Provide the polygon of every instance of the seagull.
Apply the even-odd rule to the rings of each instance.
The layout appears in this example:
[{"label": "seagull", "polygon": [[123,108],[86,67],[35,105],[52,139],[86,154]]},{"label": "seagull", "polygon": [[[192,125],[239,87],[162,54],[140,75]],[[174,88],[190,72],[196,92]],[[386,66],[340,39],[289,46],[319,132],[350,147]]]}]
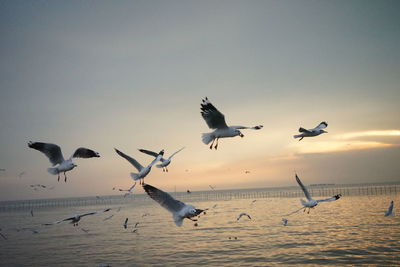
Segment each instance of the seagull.
[{"label": "seagull", "polygon": [[328,125],[325,121],[324,121],[319,124],[319,125],[312,129],[308,129],[308,130],[301,127],[299,129],[300,134],[292,136],[295,138],[300,138],[299,141],[300,141],[305,137],[312,137],[317,136],[323,133],[328,133],[328,132],[324,130]]},{"label": "seagull", "polygon": [[58,224],[64,221],[71,221],[70,223],[74,225],[72,226],[78,226],[78,222],[80,221],[82,217],[89,215],[92,215],[106,212],[112,209],[108,208],[107,209],[98,211],[91,212],[75,215],[61,220],[49,223],[43,224],[46,225],[51,225]]},{"label": "seagull", "polygon": [[90,230],[88,229],[81,228],[82,231],[88,234]]},{"label": "seagull", "polygon": [[302,198],[300,201],[303,206],[300,210],[304,208],[303,212],[305,212],[308,207],[308,213],[309,213],[311,208],[313,208],[319,204],[317,203],[324,202],[329,202],[338,200],[341,196],[341,194],[338,194],[332,197],[327,199],[317,200],[312,199],[312,198],[306,187],[303,184],[297,175],[298,174],[295,174],[296,180],[299,185],[303,191],[307,200],[308,201],[304,201]]},{"label": "seagull", "polygon": [[282,218],[282,222],[284,226],[287,226],[288,222],[288,219],[284,218]]},{"label": "seagull", "polygon": [[250,215],[249,215],[245,213],[241,213],[237,218],[237,221],[239,221],[239,220],[242,216],[246,216],[250,219],[251,219]]},{"label": "seagull", "polygon": [[187,193],[187,194],[191,194],[191,192],[188,188]]},{"label": "seagull", "polygon": [[24,171],[20,173],[17,175],[19,178],[23,178],[21,177],[27,173]]},{"label": "seagull", "polygon": [[143,188],[148,195],[159,204],[173,214],[172,216],[176,226],[182,226],[183,221],[184,217],[193,221],[198,221],[192,218],[199,215],[205,210],[200,209],[196,209],[194,206],[187,204],[175,199],[167,193],[147,184],[143,184]]},{"label": "seagull", "polygon": [[137,227],[139,224],[139,222],[136,222],[134,228],[138,228]]},{"label": "seagull", "polygon": [[123,226],[126,230],[127,228],[128,218],[126,218],[124,223]]},{"label": "seagull", "polygon": [[213,186],[209,185],[209,187],[213,190],[215,190],[215,186]]},{"label": "seagull", "polygon": [[[166,159],[162,157],[160,158],[161,164],[156,165],[157,168],[162,168],[163,170],[163,172],[168,172],[168,168],[167,167],[171,162],[172,157],[185,148],[186,147],[182,147],[182,148],[175,152],[169,157]],[[158,153],[151,151],[143,149],[139,149],[140,152],[153,156],[156,158],[158,157],[159,153]]]},{"label": "seagull", "polygon": [[34,216],[33,209],[31,209],[30,213],[33,218]]},{"label": "seagull", "polygon": [[201,108],[201,114],[210,129],[216,129],[210,133],[202,133],[202,139],[203,143],[207,145],[211,142],[210,148],[211,150],[216,139],[216,143],[214,147],[217,150],[219,138],[233,137],[237,136],[244,137],[240,130],[241,129],[248,129],[259,130],[263,128],[263,125],[253,126],[255,127],[235,126],[229,126],[226,124],[224,115],[219,111],[215,107],[207,98],[202,99]]},{"label": "seagull", "polygon": [[385,212],[385,217],[390,216],[394,216],[395,214],[393,210],[394,203],[393,200],[390,202],[390,204],[386,213]]},{"label": "seagull", "polygon": [[34,228],[22,228],[17,230],[22,231],[31,231],[33,235],[34,234],[38,234],[39,232],[40,231]]},{"label": "seagull", "polygon": [[258,200],[254,200],[250,203],[253,204]]},{"label": "seagull", "polygon": [[2,233],[1,232],[1,227],[0,229],[0,235],[3,239],[7,240],[7,237]]},{"label": "seagull", "polygon": [[134,181],[139,180],[140,180],[140,184],[143,184],[145,176],[150,172],[152,166],[161,159],[164,153],[164,150],[161,150],[158,154],[158,155],[148,166],[144,167],[134,159],[115,148],[116,153],[127,160],[128,161],[140,172],[138,173],[131,173],[131,176]]},{"label": "seagull", "polygon": [[136,185],[136,181],[129,189],[125,190],[123,189],[119,189],[120,192],[128,192],[124,194],[124,199],[127,195],[132,194],[132,191]]},{"label": "seagull", "polygon": [[74,158],[85,158],[100,157],[99,153],[89,149],[82,147],[78,148],[71,156],[69,159],[65,160],[62,154],[61,149],[58,145],[49,143],[35,142],[29,142],[28,147],[32,148],[41,152],[45,154],[49,159],[53,167],[47,169],[49,173],[54,175],[58,175],[58,182],[60,179],[60,173],[62,172],[64,173],[65,181],[66,183],[67,179],[66,172],[71,170],[78,166],[71,160]]}]

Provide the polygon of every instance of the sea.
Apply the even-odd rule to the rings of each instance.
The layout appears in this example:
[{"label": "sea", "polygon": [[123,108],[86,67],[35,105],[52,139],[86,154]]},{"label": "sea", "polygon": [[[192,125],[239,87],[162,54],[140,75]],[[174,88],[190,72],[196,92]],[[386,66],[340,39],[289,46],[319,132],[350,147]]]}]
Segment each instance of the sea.
[{"label": "sea", "polygon": [[[400,266],[400,192],[392,191],[357,195],[345,194],[338,201],[321,203],[308,213],[302,211],[288,215],[301,207],[299,197],[288,194],[277,194],[272,197],[268,194],[263,194],[263,190],[257,189],[258,194],[247,194],[233,190],[218,193],[219,197],[199,197],[195,194],[176,194],[176,198],[202,209],[207,209],[205,214],[201,214],[197,222],[186,220],[180,228],[175,225],[170,213],[145,195],[131,196],[117,200],[97,197],[97,202],[75,202],[81,205],[55,205],[53,200],[50,205],[42,205],[33,207],[0,209],[0,231],[5,238],[0,237],[0,266],[216,266],[319,266],[324,265],[347,266]],[[76,227],[66,222],[48,226],[42,225],[78,214],[105,209],[112,208],[108,212],[84,217]],[[393,199],[394,209],[399,215],[385,217],[384,213]],[[251,218],[244,216],[237,220],[239,213],[247,213]],[[286,226],[282,223],[283,217],[289,220]],[[122,225],[128,217],[127,228]]]}]

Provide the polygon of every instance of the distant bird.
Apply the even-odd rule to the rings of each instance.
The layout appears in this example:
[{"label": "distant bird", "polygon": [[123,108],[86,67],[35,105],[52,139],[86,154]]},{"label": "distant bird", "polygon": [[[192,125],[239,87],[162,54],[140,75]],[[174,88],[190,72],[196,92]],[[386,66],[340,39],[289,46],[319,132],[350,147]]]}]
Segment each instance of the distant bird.
[{"label": "distant bird", "polygon": [[5,168],[1,168],[0,171],[6,171],[6,169]]},{"label": "distant bird", "polygon": [[328,125],[325,121],[324,121],[319,124],[319,125],[312,129],[308,129],[308,130],[301,127],[299,129],[300,134],[292,136],[295,138],[300,138],[299,141],[300,141],[305,137],[312,137],[317,136],[323,133],[328,133],[328,132],[324,130]]},{"label": "distant bird", "polygon": [[137,233],[138,229],[135,229],[135,227],[132,231],[132,233]]},{"label": "distant bird", "polygon": [[0,227],[0,235],[3,239],[7,240],[7,238],[2,232],[1,234],[2,229]]},{"label": "distant bird", "polygon": [[119,212],[120,211],[122,207],[118,207],[117,211],[115,212]]},{"label": "distant bird", "polygon": [[124,224],[123,225],[124,229],[127,229],[128,219],[129,218],[126,218]]},{"label": "distant bird", "polygon": [[304,207],[299,210],[304,209],[305,212],[308,207],[308,213],[309,213],[311,208],[313,208],[319,204],[321,202],[329,202],[338,200],[341,196],[341,194],[338,194],[332,197],[327,199],[317,200],[312,199],[312,198],[306,187],[303,184],[297,175],[298,174],[295,174],[296,180],[299,185],[304,193],[306,198],[307,198],[307,202],[302,199],[300,201],[303,206]]},{"label": "distant bird", "polygon": [[18,231],[31,231],[33,235],[34,234],[38,234],[39,232],[40,231],[34,228],[22,228],[17,230]]},{"label": "distant bird", "polygon": [[187,204],[175,199],[167,193],[147,184],[143,184],[143,188],[148,195],[159,204],[170,212],[172,213],[173,219],[177,226],[181,226],[185,218],[189,219],[193,221],[198,221],[192,218],[201,214],[204,210],[200,209],[196,209],[194,206]]},{"label": "distant bird", "polygon": [[31,209],[30,213],[32,217],[34,217],[33,210]]},{"label": "distant bird", "polygon": [[385,217],[388,216],[394,216],[395,214],[393,210],[394,203],[393,199],[390,203],[390,204],[387,211],[385,213]]},{"label": "distant bird", "polygon": [[216,208],[218,205],[219,204],[214,204],[212,208]]},{"label": "distant bird", "polygon": [[258,200],[254,200],[250,203],[253,204]]},{"label": "distant bird", "polygon": [[21,177],[26,174],[24,170],[23,172],[19,173],[18,176],[19,178],[23,178]]},{"label": "distant bird", "polygon": [[208,145],[211,141],[210,149],[212,149],[215,139],[216,143],[214,147],[217,150],[219,138],[233,137],[237,136],[244,137],[240,130],[241,129],[248,129],[259,130],[263,128],[262,124],[257,126],[252,127],[238,126],[229,126],[226,124],[224,115],[219,111],[215,107],[207,98],[202,100],[201,107],[201,114],[210,129],[216,129],[210,133],[202,133],[202,139],[203,143]]},{"label": "distant bird", "polygon": [[243,216],[247,216],[249,220],[250,219],[251,220],[250,214],[249,216],[247,213],[242,213],[237,217],[237,221],[239,221],[239,219]]},{"label": "distant bird", "polygon": [[246,169],[245,174],[249,174],[251,172],[247,170]]},{"label": "distant bird", "polygon": [[142,218],[150,215],[149,213],[144,213],[142,216]]},{"label": "distant bird", "polygon": [[191,194],[191,191],[189,190],[187,190],[187,194]]},{"label": "distant bird", "polygon": [[[163,172],[168,172],[168,168],[167,167],[171,162],[172,157],[185,148],[186,147],[182,147],[182,148],[175,152],[169,157],[166,159],[162,157],[160,158],[161,164],[156,165],[157,168],[162,168],[163,170]],[[151,151],[143,149],[139,149],[140,152],[153,156],[156,158],[158,157],[159,153],[158,153]]]},{"label": "distant bird", "polygon": [[61,149],[58,145],[49,143],[35,142],[29,142],[28,147],[39,151],[45,154],[49,159],[53,167],[47,169],[49,173],[54,175],[58,175],[58,182],[60,179],[60,173],[62,172],[64,173],[65,181],[66,183],[67,179],[66,172],[71,170],[78,166],[71,160],[74,158],[87,158],[100,157],[99,153],[89,149],[82,147],[78,148],[71,156],[69,159],[65,160],[62,154]]},{"label": "distant bird", "polygon": [[104,210],[90,212],[76,215],[70,217],[57,221],[49,223],[43,224],[46,225],[51,225],[58,224],[65,221],[71,221],[70,223],[74,225],[72,226],[78,226],[78,222],[82,219],[81,218],[85,216],[97,214],[106,212],[112,209],[108,208]]},{"label": "distant bird", "polygon": [[89,233],[90,230],[89,229],[81,228],[82,231],[86,233]]},{"label": "distant bird", "polygon": [[140,184],[144,184],[144,179],[148,174],[151,170],[151,167],[157,162],[161,159],[164,153],[164,150],[161,150],[158,155],[148,166],[144,167],[138,162],[134,159],[127,155],[117,149],[115,149],[116,153],[127,160],[129,162],[140,172],[138,173],[131,173],[131,176],[134,181],[139,180],[140,180]]},{"label": "distant bird", "polygon": [[132,191],[136,185],[136,181],[129,189],[125,190],[123,189],[119,189],[120,192],[128,192],[124,194],[124,199],[127,195],[132,194]]},{"label": "distant bird", "polygon": [[35,185],[30,185],[30,187],[32,187],[35,191],[41,188],[47,188],[47,186],[40,184],[33,184]]},{"label": "distant bird", "polygon": [[115,215],[114,214],[110,215],[109,217],[107,217],[104,219],[102,220],[105,221],[110,219]]},{"label": "distant bird", "polygon": [[213,190],[215,190],[215,187],[210,185],[208,186]]},{"label": "distant bird", "polygon": [[134,226],[134,228],[138,228],[137,227],[139,224],[139,222],[136,222]]},{"label": "distant bird", "polygon": [[288,219],[284,218],[282,218],[282,222],[284,226],[287,226],[288,222]]}]

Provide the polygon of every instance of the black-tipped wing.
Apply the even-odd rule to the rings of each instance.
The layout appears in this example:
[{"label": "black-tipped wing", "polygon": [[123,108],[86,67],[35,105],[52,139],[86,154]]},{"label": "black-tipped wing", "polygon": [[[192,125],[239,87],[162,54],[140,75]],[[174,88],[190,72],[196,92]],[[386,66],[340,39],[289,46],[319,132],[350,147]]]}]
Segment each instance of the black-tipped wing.
[{"label": "black-tipped wing", "polygon": [[299,132],[305,133],[303,132],[307,133],[311,133],[311,131],[306,129],[302,127],[300,127],[299,130]]},{"label": "black-tipped wing", "polygon": [[388,208],[388,210],[386,214],[392,214],[393,213],[393,209],[394,203],[392,200]]},{"label": "black-tipped wing", "polygon": [[81,147],[77,149],[72,156],[74,158],[85,158],[100,157],[99,153],[96,152],[90,149],[84,148],[85,147]]},{"label": "black-tipped wing", "polygon": [[128,161],[139,171],[141,171],[143,168],[143,166],[134,159],[120,151],[116,149],[115,148],[116,153],[127,160]]},{"label": "black-tipped wing", "polygon": [[295,174],[296,178],[296,180],[299,185],[303,191],[308,201],[312,200],[312,198],[306,187],[305,187],[297,175],[298,174]]},{"label": "black-tipped wing", "polygon": [[151,151],[143,149],[139,149],[139,151],[148,155],[156,157],[160,154],[152,151]]},{"label": "black-tipped wing", "polygon": [[143,188],[149,196],[151,198],[161,205],[163,207],[172,213],[179,212],[185,205],[184,203],[178,200],[176,200],[171,196],[167,193],[147,184],[143,184]]},{"label": "black-tipped wing", "polygon": [[28,147],[32,148],[39,151],[43,153],[48,157],[50,161],[53,166],[62,163],[64,160],[61,150],[61,148],[57,145],[49,143],[35,142],[28,142]]},{"label": "black-tipped wing", "polygon": [[174,155],[175,155],[185,148],[186,147],[182,147],[182,148],[175,152],[171,155],[170,155],[168,159],[171,160]]},{"label": "black-tipped wing", "polygon": [[215,106],[211,104],[207,97],[206,98],[202,100],[201,107],[201,114],[203,118],[206,122],[209,128],[214,129],[219,129],[228,127],[225,121],[225,118],[223,114],[215,108]]},{"label": "black-tipped wing", "polygon": [[322,122],[317,126],[313,129],[317,130],[320,130],[324,129],[329,125],[324,121]]},{"label": "black-tipped wing", "polygon": [[330,202],[338,200],[341,196],[341,194],[338,194],[330,198],[321,200],[315,200],[319,203],[322,202]]}]

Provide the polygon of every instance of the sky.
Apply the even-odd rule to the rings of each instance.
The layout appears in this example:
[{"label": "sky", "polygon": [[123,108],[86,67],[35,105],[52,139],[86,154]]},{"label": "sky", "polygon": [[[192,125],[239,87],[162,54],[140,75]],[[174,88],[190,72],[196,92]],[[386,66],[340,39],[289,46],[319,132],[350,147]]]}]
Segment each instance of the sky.
[{"label": "sky", "polygon": [[[400,52],[400,2],[355,0],[319,1],[306,0],[288,1],[157,1],[0,1],[1,60],[0,65],[0,168],[7,169],[0,172],[0,200],[85,196],[116,194],[112,187],[128,189],[132,183],[129,173],[135,171],[131,165],[114,152],[115,147],[146,165],[152,158],[136,150],[142,148],[157,151],[164,149],[166,157],[180,148],[186,148],[175,156],[167,174],[155,167],[144,181],[166,191],[209,190],[209,184],[221,189],[296,186],[294,175],[295,170],[305,184],[336,183],[400,182]],[[225,116],[228,125],[265,126],[261,131],[243,130],[245,137],[222,139],[216,152],[201,142],[201,133],[210,131],[200,114],[201,99],[207,97]],[[43,154],[27,147],[28,140],[59,144],[66,158],[82,145],[100,153],[100,158],[75,160],[78,167],[68,173],[68,183],[57,182],[57,177],[48,173],[49,161]],[[299,127],[313,128],[322,121],[328,122],[327,134],[298,141],[293,138]],[[55,186],[54,190],[31,190],[30,183]],[[21,179],[16,175],[25,172]],[[135,192],[144,193],[140,187]]]}]

